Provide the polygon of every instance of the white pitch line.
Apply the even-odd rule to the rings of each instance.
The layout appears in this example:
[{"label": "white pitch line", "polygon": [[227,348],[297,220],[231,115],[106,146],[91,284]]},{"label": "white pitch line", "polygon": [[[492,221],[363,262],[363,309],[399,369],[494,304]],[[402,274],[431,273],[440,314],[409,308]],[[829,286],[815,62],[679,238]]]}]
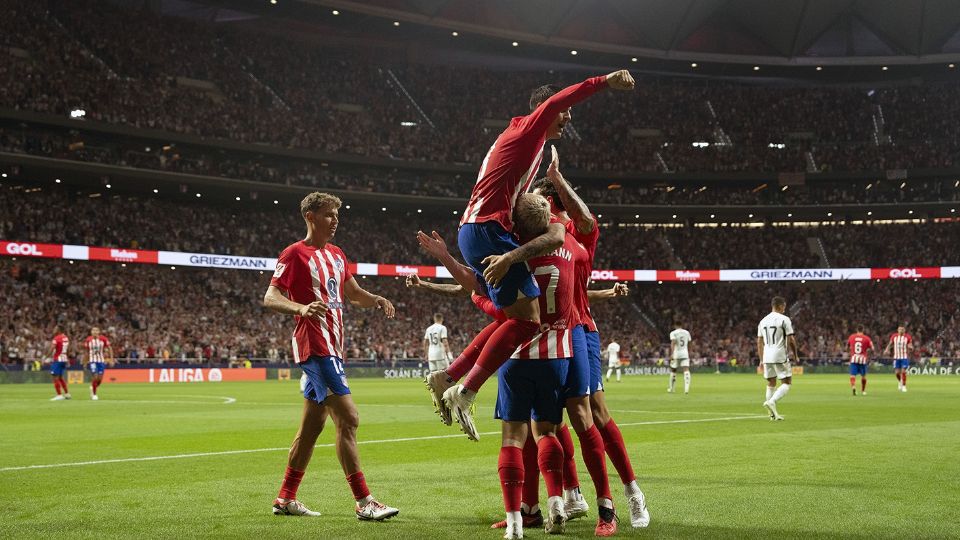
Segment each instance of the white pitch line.
[{"label": "white pitch line", "polygon": [[[140,457],[78,462],[7,467],[0,468],[0,472],[45,469],[117,463],[139,462],[183,459],[201,457],[269,452],[284,451],[289,451],[289,447],[276,447],[253,449],[195,453],[161,456]],[[648,421],[617,424],[622,427],[649,425],[693,423],[768,418],[765,414],[763,416],[743,416],[702,419]],[[370,444],[378,444],[445,439],[466,437],[460,433],[453,434],[363,441],[358,441],[359,445]],[[334,443],[316,444],[316,448],[333,447]],[[501,431],[481,432],[480,435],[496,435]]]},{"label": "white pitch line", "polygon": [[610,412],[631,413],[656,414],[688,414],[711,415],[720,414],[741,416],[748,417],[756,416],[755,413],[741,413],[737,412],[715,411],[667,411],[645,410],[608,409]]}]

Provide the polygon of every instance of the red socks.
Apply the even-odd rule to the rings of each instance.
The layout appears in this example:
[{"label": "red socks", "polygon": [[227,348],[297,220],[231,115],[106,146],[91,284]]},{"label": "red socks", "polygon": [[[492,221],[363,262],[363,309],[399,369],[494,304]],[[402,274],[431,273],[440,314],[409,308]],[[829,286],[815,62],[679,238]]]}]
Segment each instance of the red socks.
[{"label": "red socks", "polygon": [[[612,499],[604,454],[605,448],[604,439],[596,425],[592,425],[589,429],[579,435],[581,450],[585,464],[594,484],[598,498]],[[626,467],[630,467],[628,459]],[[632,476],[632,468],[629,472]],[[613,423],[612,419],[608,424]],[[611,460],[614,460],[611,453]]]},{"label": "red socks", "polygon": [[[64,393],[68,393],[69,391],[68,390],[67,383],[65,379],[61,377],[62,378],[58,379],[60,382],[60,384]],[[904,372],[904,376],[905,378],[905,374]]]},{"label": "red socks", "polygon": [[867,384],[867,379],[864,377],[862,377],[861,380],[861,391],[864,392]]},{"label": "red socks", "polygon": [[903,370],[901,373],[901,380],[903,385],[906,386],[907,382],[907,374],[906,370]]},{"label": "red socks", "polygon": [[100,385],[102,383],[96,380],[93,380],[91,383],[92,391],[95,396],[98,388]]},{"label": "red socks", "polygon": [[621,433],[614,420],[610,419],[605,426],[597,426],[602,438],[606,452],[617,471],[623,484],[628,484],[636,479],[625,446],[624,440]]},{"label": "red socks", "polygon": [[540,325],[532,321],[511,319],[499,325],[484,345],[476,364],[470,371],[463,384],[469,390],[477,392],[484,382],[502,366],[519,346],[533,337],[539,330]]},{"label": "red socks", "polygon": [[854,376],[850,376],[850,385],[855,388],[856,384],[856,377]]},{"label": "red socks", "polygon": [[472,341],[445,371],[449,377],[456,381],[460,379],[469,372],[476,363],[485,343],[489,340],[492,335],[501,324],[498,320],[482,329]]},{"label": "red socks", "polygon": [[522,451],[524,470],[524,480],[522,492],[522,502],[531,508],[539,503],[539,483],[540,473],[538,459],[538,446],[532,434],[530,434],[527,439]]},{"label": "red socks", "polygon": [[506,512],[520,512],[522,491],[524,481],[524,468],[522,451],[519,447],[505,446],[500,449],[498,464],[498,472],[502,489],[504,504]]},{"label": "red socks", "polygon": [[305,473],[305,471],[297,470],[287,467],[285,473],[282,485],[278,497],[284,499],[295,499],[298,488]]},{"label": "red socks", "polygon": [[370,492],[366,485],[365,478],[362,472],[357,472],[347,476],[346,479],[356,500],[360,500],[364,499],[370,495]]},{"label": "red socks", "polygon": [[557,437],[562,447],[564,455],[563,470],[563,488],[567,490],[576,488],[580,486],[575,459],[575,452],[572,438],[570,434],[569,428],[565,423],[557,429]]},{"label": "red socks", "polygon": [[57,395],[61,395],[61,385],[60,387],[61,380],[58,378],[53,380],[53,384],[54,384]]},{"label": "red socks", "polygon": [[543,436],[537,444],[538,450],[538,464],[544,479],[549,497],[558,496],[562,496],[563,492],[563,480],[564,454],[563,449],[557,437]]}]

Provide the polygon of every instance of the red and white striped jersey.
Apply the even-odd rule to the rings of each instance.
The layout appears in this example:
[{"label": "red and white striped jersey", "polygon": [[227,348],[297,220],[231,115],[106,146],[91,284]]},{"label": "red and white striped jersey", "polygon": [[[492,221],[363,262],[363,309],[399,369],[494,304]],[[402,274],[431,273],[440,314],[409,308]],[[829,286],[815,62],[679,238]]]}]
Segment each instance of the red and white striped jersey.
[{"label": "red and white striped jersey", "polygon": [[576,307],[580,315],[579,324],[585,325],[588,332],[597,332],[598,330],[589,307],[589,301],[587,293],[592,273],[594,257],[598,242],[599,234],[599,226],[595,225],[591,233],[581,234],[576,228],[575,223],[571,220],[565,224],[568,234],[573,236],[578,242],[579,248],[575,253],[575,264],[576,282],[574,295]]},{"label": "red and white striped jersey", "polygon": [[574,304],[575,273],[573,250],[577,248],[578,242],[570,235],[565,235],[564,245],[547,255],[529,260],[528,264],[541,292],[538,300],[543,331],[519,347],[511,357],[519,359],[548,359],[569,358],[573,357],[572,340],[572,330],[579,322],[579,315]]},{"label": "red and white striped jersey", "polygon": [[69,362],[67,354],[69,343],[69,339],[65,334],[61,333],[56,335],[53,339],[54,352],[52,361],[57,362]]},{"label": "red and white striped jersey", "polygon": [[513,211],[519,195],[526,192],[534,179],[541,161],[547,130],[560,113],[607,86],[605,76],[588,79],[578,84],[565,88],[548,99],[527,116],[514,117],[490,148],[483,161],[467,207],[460,221],[460,225],[493,221],[498,223],[507,231],[513,231]]},{"label": "red and white striped jersey", "polygon": [[104,363],[105,359],[104,355],[105,351],[110,345],[109,341],[103,334],[98,336],[88,336],[84,342],[84,347],[88,354],[88,361],[94,363]]},{"label": "red and white striped jersey", "polygon": [[891,335],[889,342],[893,344],[893,359],[909,359],[909,353],[908,346],[912,344],[913,339],[911,335],[907,333],[901,334],[895,333]]},{"label": "red and white striped jersey", "polygon": [[343,359],[345,342],[343,312],[346,303],[343,297],[343,285],[352,278],[347,258],[340,248],[330,243],[319,249],[300,241],[289,246],[280,254],[271,284],[286,292],[291,300],[305,305],[318,300],[326,303],[328,310],[322,321],[295,316],[296,325],[292,339],[293,357],[297,363],[306,362],[310,356],[333,356]]},{"label": "red and white striped jersey", "polygon": [[850,356],[850,362],[856,364],[869,364],[869,350],[873,348],[873,344],[871,338],[861,333],[855,333],[848,337],[848,344]]}]

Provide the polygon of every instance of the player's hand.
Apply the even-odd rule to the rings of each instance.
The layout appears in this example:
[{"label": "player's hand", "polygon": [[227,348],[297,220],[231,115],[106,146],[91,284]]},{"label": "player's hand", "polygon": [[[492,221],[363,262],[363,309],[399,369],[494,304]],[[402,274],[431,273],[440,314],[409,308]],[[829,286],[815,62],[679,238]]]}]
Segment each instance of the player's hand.
[{"label": "player's hand", "polygon": [[621,70],[611,73],[606,76],[606,80],[610,88],[617,90],[633,90],[635,86],[635,82],[628,70]]},{"label": "player's hand", "polygon": [[615,297],[625,296],[629,295],[629,289],[627,283],[616,283],[613,288],[613,293]]},{"label": "player's hand", "polygon": [[421,288],[421,281],[417,274],[408,274],[405,280],[406,287],[411,288]]},{"label": "player's hand", "polygon": [[547,178],[554,182],[555,182],[563,178],[559,170],[559,157],[554,145],[551,145],[551,159],[546,172]]},{"label": "player's hand", "polygon": [[300,308],[299,313],[301,317],[311,318],[319,321],[324,317],[328,311],[328,306],[324,302],[317,300]]},{"label": "player's hand", "polygon": [[422,250],[438,259],[449,253],[446,246],[445,241],[436,231],[432,231],[432,235],[428,235],[422,231],[418,231],[417,235],[417,239]]},{"label": "player's hand", "polygon": [[393,319],[395,316],[395,308],[390,301],[383,297],[377,297],[376,304],[376,308],[379,310],[383,310],[388,319]]},{"label": "player's hand", "polygon": [[513,263],[511,259],[506,255],[491,255],[482,260],[482,264],[487,265],[483,273],[484,280],[493,287],[498,287],[501,281]]}]

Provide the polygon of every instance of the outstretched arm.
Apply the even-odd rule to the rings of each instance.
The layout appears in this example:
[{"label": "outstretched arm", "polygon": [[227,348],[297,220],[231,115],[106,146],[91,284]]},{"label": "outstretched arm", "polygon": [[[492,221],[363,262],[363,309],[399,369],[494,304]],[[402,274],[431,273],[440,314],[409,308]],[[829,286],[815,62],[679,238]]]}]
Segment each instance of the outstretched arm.
[{"label": "outstretched arm", "polygon": [[[432,231],[432,235],[427,235],[422,231],[418,231],[417,238],[420,246],[423,251],[435,257],[451,274],[458,284],[467,291],[479,290],[479,284],[473,269],[457,261],[449,252],[444,240],[436,231]],[[470,296],[468,292],[465,296]]]},{"label": "outstretched arm", "polygon": [[629,293],[628,285],[624,283],[616,283],[612,288],[599,290],[588,290],[587,293],[588,299],[591,303],[597,300],[601,300],[603,301],[612,299],[618,297],[627,296]]},{"label": "outstretched arm", "polygon": [[353,276],[344,284],[344,294],[351,303],[362,308],[375,308],[379,310],[383,310],[386,316],[391,319],[395,317],[395,309],[392,303],[388,300],[381,296],[373,294],[360,287]]},{"label": "outstretched arm", "polygon": [[566,232],[564,226],[559,223],[551,223],[546,232],[521,246],[503,255],[493,255],[486,257],[482,262],[488,265],[483,274],[484,279],[492,286],[497,286],[512,265],[525,262],[532,258],[538,257],[549,253],[562,246]]},{"label": "outstretched arm", "polygon": [[[408,288],[420,289],[440,296],[451,297],[470,297],[471,291],[458,284],[442,284],[429,282],[421,280],[416,274],[407,275],[406,282]],[[473,281],[476,282],[475,278]]]},{"label": "outstretched arm", "polygon": [[596,220],[590,212],[588,207],[573,189],[559,170],[559,158],[555,146],[551,145],[551,154],[552,158],[547,170],[547,177],[555,188],[564,207],[573,221],[579,233],[585,235],[591,233],[596,226]]},{"label": "outstretched arm", "polygon": [[539,105],[531,114],[526,117],[526,128],[535,131],[544,132],[554,120],[558,114],[589,97],[601,89],[608,88],[619,90],[632,90],[635,84],[634,80],[627,70],[620,70],[604,76],[592,77],[580,83],[569,86],[558,92]]}]

